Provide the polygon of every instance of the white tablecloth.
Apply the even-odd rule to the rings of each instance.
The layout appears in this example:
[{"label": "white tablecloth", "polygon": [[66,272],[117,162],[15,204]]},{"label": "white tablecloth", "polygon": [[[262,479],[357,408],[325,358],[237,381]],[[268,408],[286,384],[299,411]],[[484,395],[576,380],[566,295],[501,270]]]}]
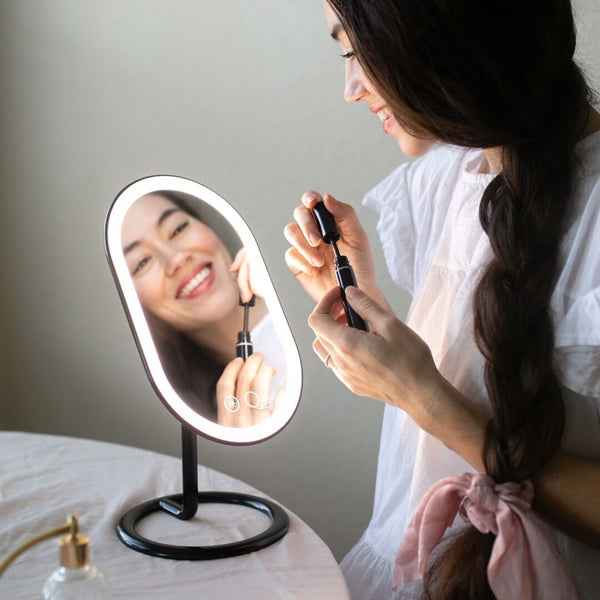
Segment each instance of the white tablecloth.
[{"label": "white tablecloth", "polygon": [[[115,528],[121,516],[133,506],[160,496],[181,492],[181,463],[180,459],[130,447],[76,438],[15,432],[0,432],[0,558],[29,537],[63,524],[70,513],[78,514],[81,533],[91,536],[91,562],[103,571],[110,583],[114,598],[153,600],[184,600],[196,598],[200,600],[349,599],[349,594],[340,569],[327,546],[305,523],[288,510],[291,526],[286,536],[271,546],[254,553],[231,558],[205,561],[177,561],[149,556],[129,549],[116,537]],[[228,542],[257,534],[268,526],[269,519],[257,511],[242,506],[201,504],[195,517],[189,521],[181,521],[166,514],[154,514],[137,526],[141,534],[170,544],[203,545]],[[0,597],[4,600],[37,599],[46,578],[58,565],[57,538],[45,541],[29,550],[9,566],[0,580]],[[234,491],[265,497],[261,492],[222,473],[200,466],[198,470],[198,486],[201,491]]]}]

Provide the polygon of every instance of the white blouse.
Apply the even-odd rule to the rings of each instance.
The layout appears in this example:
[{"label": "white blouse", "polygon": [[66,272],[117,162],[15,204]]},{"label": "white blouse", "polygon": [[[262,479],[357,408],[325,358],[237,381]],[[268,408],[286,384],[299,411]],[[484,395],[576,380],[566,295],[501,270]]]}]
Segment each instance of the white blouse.
[{"label": "white blouse", "polygon": [[[488,239],[479,222],[478,209],[482,193],[494,175],[477,173],[484,159],[482,151],[439,146],[417,161],[402,165],[366,195],[364,204],[380,212],[378,230],[389,272],[396,282],[414,296],[406,323],[428,343],[439,371],[465,396],[482,405],[489,405],[483,377],[484,360],[474,343],[472,321],[472,294],[491,255]],[[579,456],[600,461],[600,132],[581,141],[577,148],[580,157],[571,224],[563,244],[564,266],[551,301],[555,322],[556,368],[564,387],[567,423],[563,449]],[[389,405],[385,408],[380,447],[373,516],[366,532],[341,563],[354,600],[389,598],[418,599],[420,582],[409,584],[391,593],[391,573],[396,552],[408,520],[431,485],[443,477],[474,470],[472,466],[433,437],[421,430],[403,411]],[[569,563],[582,600],[600,599],[600,552],[554,530],[548,531]]]}]

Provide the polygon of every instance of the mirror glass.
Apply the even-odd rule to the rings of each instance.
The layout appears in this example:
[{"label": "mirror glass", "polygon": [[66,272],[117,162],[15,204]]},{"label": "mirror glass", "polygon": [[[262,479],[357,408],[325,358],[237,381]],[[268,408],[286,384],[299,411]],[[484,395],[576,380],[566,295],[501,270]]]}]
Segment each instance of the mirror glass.
[{"label": "mirror glass", "polygon": [[108,260],[147,373],[157,394],[178,419],[205,437],[228,443],[253,443],[269,438],[287,424],[297,408],[301,390],[301,365],[297,348],[255,239],[246,223],[232,206],[209,188],[185,178],[169,176],[154,176],[139,180],[126,187],[111,204],[105,223],[105,243]]}]

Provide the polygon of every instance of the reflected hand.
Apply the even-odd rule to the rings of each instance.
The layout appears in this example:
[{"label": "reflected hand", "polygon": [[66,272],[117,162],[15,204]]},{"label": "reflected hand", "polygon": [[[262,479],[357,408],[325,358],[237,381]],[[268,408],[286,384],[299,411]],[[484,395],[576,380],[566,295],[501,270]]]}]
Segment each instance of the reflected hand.
[{"label": "reflected hand", "polygon": [[355,394],[378,399],[403,409],[411,415],[418,423],[429,414],[430,402],[434,399],[429,393],[442,378],[435,365],[429,348],[422,339],[401,321],[363,292],[353,286],[346,289],[347,300],[360,316],[368,322],[372,331],[366,332],[345,326],[335,320],[340,302],[340,290],[335,288],[326,293],[309,317],[309,324],[317,336],[313,348],[323,361],[327,358],[327,365],[342,382]]},{"label": "reflected hand", "polygon": [[241,248],[236,255],[230,267],[230,271],[236,274],[237,283],[240,290],[240,295],[242,302],[249,302],[255,294],[257,297],[264,298],[259,278],[249,262],[245,248]]},{"label": "reflected hand", "polygon": [[260,352],[255,352],[245,361],[240,358],[236,358],[227,365],[217,383],[216,389],[217,395],[218,424],[226,426],[237,427],[244,427],[258,424],[269,418],[277,408],[283,394],[283,389],[278,390],[271,404],[271,384],[275,371],[274,367],[264,364],[264,357]]},{"label": "reflected hand", "polygon": [[312,299],[317,301],[329,290],[337,284],[334,268],[334,252],[332,246],[324,242],[311,210],[319,201],[323,201],[326,207],[334,217],[342,238],[337,243],[340,253],[347,256],[354,270],[360,288],[367,291],[384,305],[387,303],[375,284],[375,267],[368,239],[360,223],[353,207],[337,200],[330,195],[321,196],[318,192],[308,191],[302,197],[302,204],[294,210],[295,222],[287,225],[284,230],[284,234],[291,246],[286,252],[285,259],[288,267]]}]

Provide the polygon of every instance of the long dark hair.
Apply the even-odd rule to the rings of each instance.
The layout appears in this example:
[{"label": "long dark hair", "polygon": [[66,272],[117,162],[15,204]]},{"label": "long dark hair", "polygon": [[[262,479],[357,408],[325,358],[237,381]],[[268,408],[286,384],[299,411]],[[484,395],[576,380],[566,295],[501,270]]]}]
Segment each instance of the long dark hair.
[{"label": "long dark hair", "polygon": [[[576,36],[570,0],[504,0],[496,2],[477,2],[462,0],[329,0],[347,33],[361,65],[406,130],[460,146],[478,148],[502,147],[502,170],[486,188],[480,203],[480,220],[494,254],[475,291],[473,300],[475,340],[486,360],[485,379],[491,405],[491,417],[486,427],[483,457],[486,471],[497,483],[530,479],[557,453],[564,432],[565,418],[561,390],[553,366],[554,333],[549,303],[560,269],[560,245],[567,225],[575,165],[574,147],[583,130],[592,94],[573,58]],[[426,599],[493,599],[485,571],[494,537],[468,526],[445,546],[424,577]]]}]

